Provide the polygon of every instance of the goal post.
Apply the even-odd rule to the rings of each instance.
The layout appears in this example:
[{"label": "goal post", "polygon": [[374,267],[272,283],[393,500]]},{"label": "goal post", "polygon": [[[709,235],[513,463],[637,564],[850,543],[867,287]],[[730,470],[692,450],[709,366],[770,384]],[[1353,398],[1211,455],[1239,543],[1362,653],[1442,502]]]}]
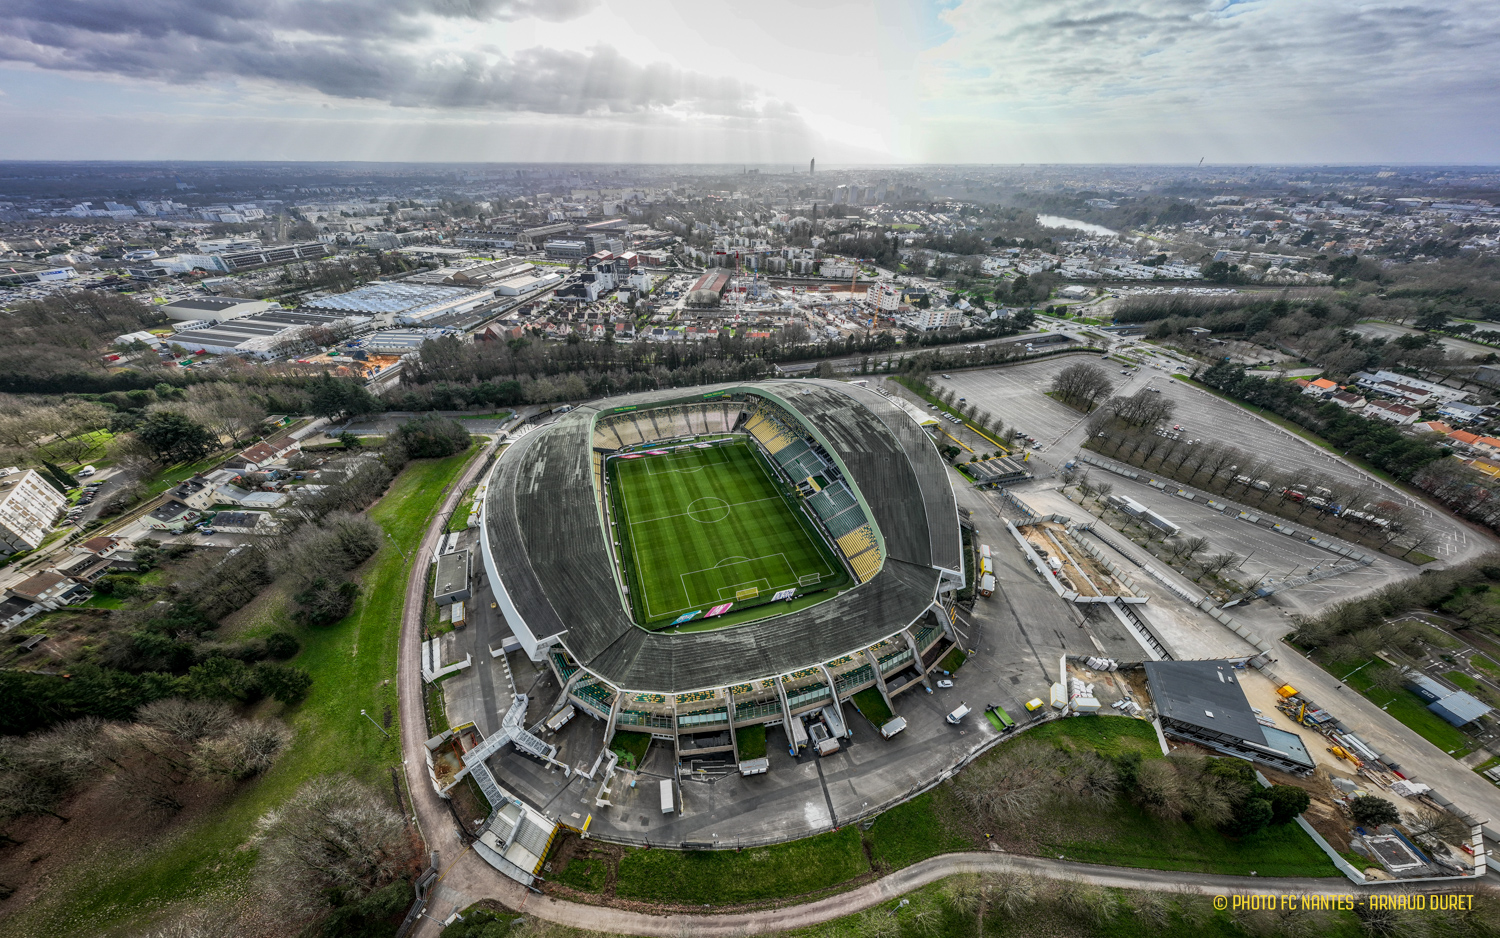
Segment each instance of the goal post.
[{"label": "goal post", "polygon": [[760,589],[755,586],[749,587],[737,590],[735,594],[735,599],[737,602],[755,598],[759,595]]}]

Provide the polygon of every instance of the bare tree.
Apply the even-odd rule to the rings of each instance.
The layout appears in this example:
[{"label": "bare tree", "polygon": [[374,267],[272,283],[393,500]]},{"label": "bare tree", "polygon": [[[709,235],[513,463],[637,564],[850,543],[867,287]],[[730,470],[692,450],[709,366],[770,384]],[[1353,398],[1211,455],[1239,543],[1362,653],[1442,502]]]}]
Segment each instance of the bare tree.
[{"label": "bare tree", "polygon": [[1107,397],[1113,389],[1113,385],[1102,368],[1094,364],[1081,362],[1069,366],[1057,374],[1052,385],[1052,390],[1063,403],[1087,411],[1092,410],[1097,402]]},{"label": "bare tree", "polygon": [[1472,830],[1462,819],[1446,811],[1424,805],[1418,805],[1407,817],[1402,825],[1414,839],[1430,844],[1437,843],[1459,844],[1467,841],[1472,836]]},{"label": "bare tree", "polygon": [[1217,576],[1240,561],[1241,557],[1237,554],[1230,552],[1225,552],[1212,555],[1199,562],[1200,567],[1205,575]]},{"label": "bare tree", "polygon": [[201,775],[237,781],[249,778],[267,770],[292,739],[291,730],[280,722],[273,720],[236,720],[220,737],[202,742],[196,750],[196,768]]},{"label": "bare tree", "polygon": [[288,801],[259,819],[256,838],[260,846],[260,872],[268,887],[268,893],[279,897],[290,910],[310,914],[326,911],[330,905],[353,901],[395,880],[414,860],[413,840],[402,816],[384,805],[376,793],[348,775],[319,776],[303,785]]}]

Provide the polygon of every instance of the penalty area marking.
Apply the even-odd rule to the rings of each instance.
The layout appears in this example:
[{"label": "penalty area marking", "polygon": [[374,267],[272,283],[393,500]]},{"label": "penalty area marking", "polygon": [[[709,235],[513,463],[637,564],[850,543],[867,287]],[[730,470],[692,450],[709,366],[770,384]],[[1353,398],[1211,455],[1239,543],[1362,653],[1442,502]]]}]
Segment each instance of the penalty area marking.
[{"label": "penalty area marking", "polygon": [[[647,474],[653,475],[671,473],[690,474],[698,472],[711,465],[723,465],[729,462],[727,455],[721,452],[718,446],[705,450],[693,449],[647,460]],[[707,458],[708,453],[714,453],[718,458]],[[685,464],[678,467],[677,463]]]},{"label": "penalty area marking", "polygon": [[[774,562],[778,557],[791,583],[799,578],[782,552],[778,552],[758,557],[723,560],[711,567],[679,574],[685,599],[690,607],[698,601],[695,596],[712,596],[722,600],[726,591],[731,593],[738,588],[765,583],[767,592],[773,590],[774,586],[768,576],[753,576],[756,572],[773,573],[763,567],[759,569],[742,565]],[[750,577],[736,578],[735,574],[752,573]],[[689,578],[697,578],[696,584]],[[727,581],[728,585],[720,585]]]}]

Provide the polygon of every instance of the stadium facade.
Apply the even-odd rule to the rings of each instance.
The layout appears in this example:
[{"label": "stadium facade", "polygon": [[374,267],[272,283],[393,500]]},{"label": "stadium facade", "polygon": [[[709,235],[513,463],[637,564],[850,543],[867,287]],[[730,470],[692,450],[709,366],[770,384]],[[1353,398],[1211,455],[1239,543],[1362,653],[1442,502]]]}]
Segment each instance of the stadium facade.
[{"label": "stadium facade", "polygon": [[[498,458],[483,494],[483,564],[500,608],[516,639],[534,661],[547,662],[564,689],[554,709],[571,704],[606,725],[606,746],[617,728],[674,739],[679,755],[736,750],[735,730],[756,724],[791,723],[796,716],[842,703],[861,690],[876,687],[893,710],[896,696],[922,683],[954,645],[952,600],[965,579],[956,503],[945,466],[932,441],[905,410],[875,391],[854,384],[817,380],[775,380],[651,392],[593,402],[518,437]],[[758,618],[705,632],[651,631],[634,621],[613,536],[606,461],[641,452],[660,452],[726,433],[753,442],[786,487],[794,490],[855,584],[821,601],[779,613],[773,604]]]}]

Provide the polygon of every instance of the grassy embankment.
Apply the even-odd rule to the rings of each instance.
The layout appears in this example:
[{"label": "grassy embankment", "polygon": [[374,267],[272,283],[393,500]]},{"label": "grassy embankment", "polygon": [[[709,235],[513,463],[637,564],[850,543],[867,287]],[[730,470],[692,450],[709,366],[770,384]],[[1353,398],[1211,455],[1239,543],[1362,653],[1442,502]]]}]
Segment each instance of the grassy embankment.
[{"label": "grassy embankment", "polygon": [[[122,844],[105,847],[100,857],[6,925],[17,932],[63,936],[101,933],[124,922],[138,921],[177,902],[240,894],[255,864],[256,851],[246,848],[258,817],[287,799],[307,779],[329,773],[348,773],[390,793],[393,769],[400,764],[395,682],[397,647],[407,570],[401,551],[411,556],[449,487],[476,450],[446,459],[411,463],[369,513],[392,538],[359,572],[364,591],[351,614],[333,627],[311,628],[295,624],[281,607],[285,596],[273,586],[243,611],[241,634],[250,635],[286,627],[302,642],[302,650],[292,663],[311,672],[315,680],[307,699],[291,709],[272,704],[269,712],[289,722],[296,732],[295,741],[266,775],[248,785],[214,817],[183,827],[158,844],[143,846]],[[362,709],[389,728],[387,738],[360,713]]]}]

